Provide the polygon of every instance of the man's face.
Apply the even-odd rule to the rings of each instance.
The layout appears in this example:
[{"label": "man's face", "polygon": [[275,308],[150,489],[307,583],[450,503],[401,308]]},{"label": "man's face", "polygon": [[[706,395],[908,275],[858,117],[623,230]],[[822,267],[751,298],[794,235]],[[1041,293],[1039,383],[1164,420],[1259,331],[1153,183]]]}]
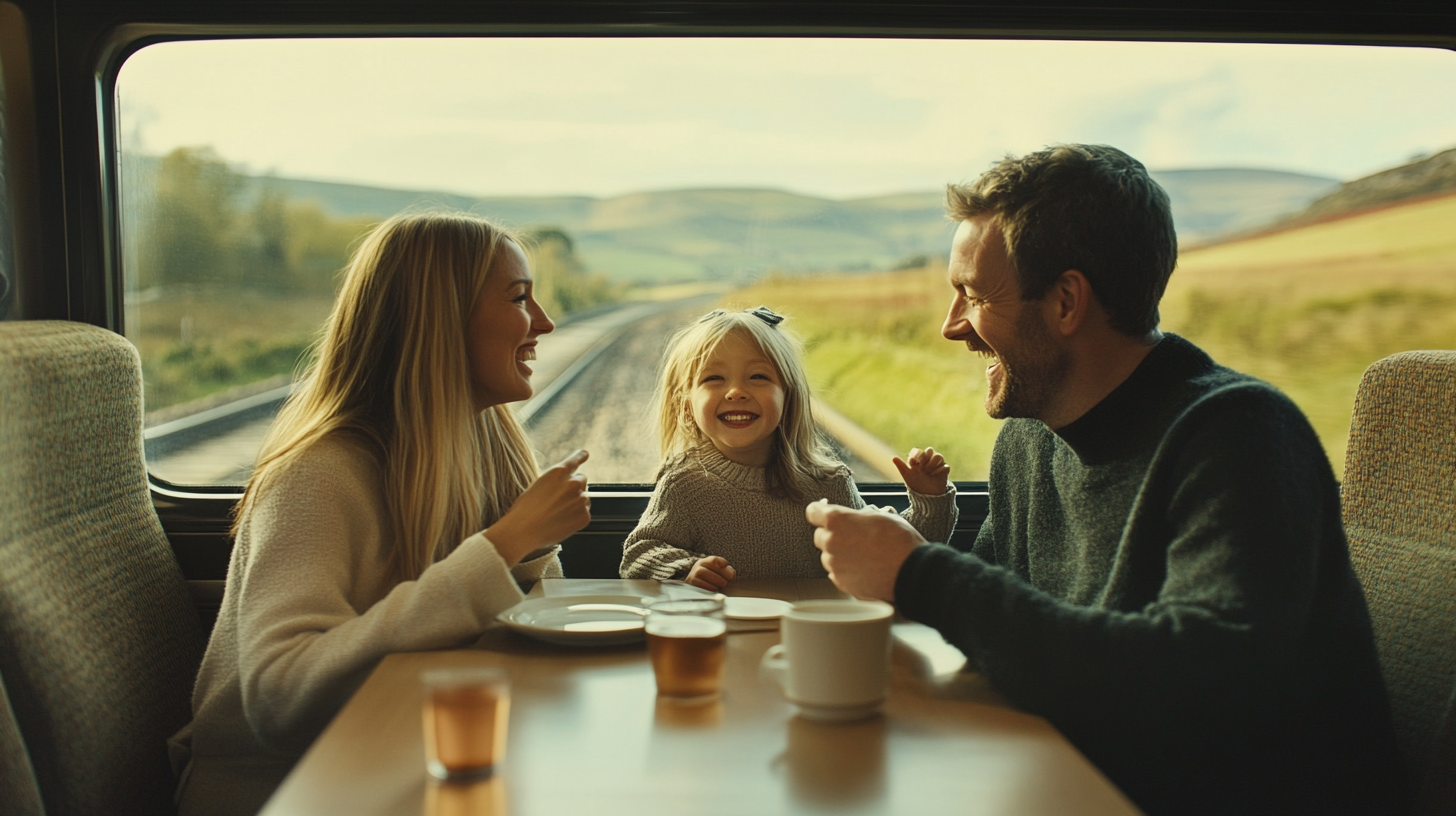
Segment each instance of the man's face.
[{"label": "man's face", "polygon": [[1019,285],[1009,260],[1001,228],[989,215],[962,221],[953,240],[948,278],[955,293],[941,332],[947,339],[964,342],[969,350],[992,360],[986,371],[988,390],[984,406],[992,418],[1026,417],[1039,419],[1062,386],[1070,365],[1070,357],[1058,343],[1045,318],[1044,300],[1022,301]]}]

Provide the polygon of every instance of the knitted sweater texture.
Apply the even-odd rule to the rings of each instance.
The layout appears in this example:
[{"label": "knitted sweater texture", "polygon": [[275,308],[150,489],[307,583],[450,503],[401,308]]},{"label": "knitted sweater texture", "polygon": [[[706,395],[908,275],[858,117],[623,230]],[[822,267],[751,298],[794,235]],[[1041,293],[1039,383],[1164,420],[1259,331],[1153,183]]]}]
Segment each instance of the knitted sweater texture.
[{"label": "knitted sweater texture", "polygon": [[312,446],[257,498],[241,525],[232,553],[221,611],[204,657],[194,694],[192,723],[172,741],[179,760],[191,759],[179,791],[180,814],[252,813],[383,657],[391,653],[445,648],[471,642],[493,621],[496,614],[524,598],[517,581],[562,574],[555,550],[509,569],[482,532],[471,536],[414,581],[396,581],[386,564],[393,542],[381,474],[372,455],[347,441],[329,437]]},{"label": "knitted sweater texture", "polygon": [[932,544],[915,549],[897,576],[895,593],[900,613],[935,627],[1018,706],[1046,717],[1149,814],[1400,813],[1405,802],[1394,738],[1362,590],[1350,567],[1335,479],[1316,436],[1297,407],[1270,385],[1221,367],[1184,339],[1167,334],[1123,384],[1084,416],[1056,432],[1036,420],[1009,419],[1000,432],[992,458],[989,514],[969,554]]},{"label": "knitted sweater texture", "polygon": [[[709,444],[673,460],[663,468],[646,511],[625,543],[620,573],[623,578],[683,579],[697,559],[712,555],[724,557],[734,568],[738,577],[826,578],[813,538],[813,527],[805,518],[805,502],[775,497],[765,491],[764,470],[734,463]],[[904,517],[929,541],[948,541],[956,520],[955,487],[951,484],[940,496],[925,496],[909,490],[910,508]],[[808,497],[809,502],[824,497],[831,503],[857,509],[866,507],[847,468],[842,466],[817,486],[817,493]]]}]

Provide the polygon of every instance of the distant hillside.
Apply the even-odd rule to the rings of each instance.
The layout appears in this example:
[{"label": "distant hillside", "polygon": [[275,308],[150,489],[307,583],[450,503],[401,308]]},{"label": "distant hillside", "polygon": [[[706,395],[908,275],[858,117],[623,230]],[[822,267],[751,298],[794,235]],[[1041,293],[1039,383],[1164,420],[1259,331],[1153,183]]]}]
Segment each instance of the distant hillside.
[{"label": "distant hillside", "polygon": [[1363,372],[1372,362],[1405,349],[1456,349],[1456,229],[1456,194],[1375,207],[1351,215],[1259,234],[1182,253],[1161,304],[1163,327],[1196,343],[1220,363],[1271,382],[1292,398],[1309,417],[1338,473],[1343,462],[1353,400]]},{"label": "distant hillside", "polygon": [[1197,169],[1187,170],[1154,171],[1152,175],[1170,196],[1180,244],[1186,246],[1201,244],[1224,235],[1242,232],[1265,225],[1289,213],[1298,212],[1312,201],[1338,187],[1340,183],[1337,179],[1296,173],[1253,169]]},{"label": "distant hillside", "polygon": [[580,254],[591,267],[621,280],[668,282],[714,278],[745,280],[771,270],[795,272],[886,268],[911,255],[945,254],[952,233],[942,214],[942,196],[937,192],[837,201],[775,190],[739,189],[643,192],[602,199],[583,197],[469,197],[446,193],[407,191],[281,178],[256,178],[252,184],[276,188],[289,198],[317,200],[330,216],[386,216],[410,207],[436,205],[474,211],[517,227],[552,225],[565,229],[576,242]]},{"label": "distant hillside", "polygon": [[1456,191],[1456,147],[1424,158],[1343,184],[1337,189],[1316,199],[1303,211],[1288,221],[1290,225],[1321,220],[1351,212],[1377,207],[1412,198]]},{"label": "distant hillside", "polygon": [[[910,256],[946,254],[952,229],[943,219],[941,191],[910,193],[840,201],[767,189],[704,189],[643,192],[602,199],[580,196],[536,197],[472,197],[449,193],[409,191],[263,176],[250,181],[253,190],[270,185],[290,198],[316,200],[331,216],[386,216],[412,206],[434,205],[471,210],[519,227],[553,225],[569,231],[588,266],[620,280],[668,282],[714,278],[746,281],[770,270],[797,272],[885,269]],[[1181,243],[1186,245],[1256,226],[1297,210],[1339,184],[1335,179],[1247,168],[1156,171],[1153,176],[1169,191]]]}]

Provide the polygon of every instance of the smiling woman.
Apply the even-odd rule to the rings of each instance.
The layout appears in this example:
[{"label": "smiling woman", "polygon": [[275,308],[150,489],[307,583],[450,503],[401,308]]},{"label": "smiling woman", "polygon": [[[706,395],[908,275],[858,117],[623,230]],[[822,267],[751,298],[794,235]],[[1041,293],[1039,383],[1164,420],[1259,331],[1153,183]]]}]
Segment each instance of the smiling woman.
[{"label": "smiling woman", "polygon": [[535,299],[529,263],[516,240],[507,239],[501,243],[491,259],[489,269],[466,328],[469,362],[475,407],[480,410],[529,398],[533,392],[530,380],[533,371],[527,363],[536,359],[536,337],[554,330],[554,324]]},{"label": "smiling woman", "polygon": [[373,231],[354,254],[312,367],[273,424],[240,505],[222,608],[198,677],[191,724],[173,740],[191,766],[180,791],[181,813],[253,813],[368,670],[390,652],[442,648],[476,636],[502,611],[523,599],[517,581],[561,574],[556,544],[590,521],[585,478],[573,471],[586,458],[584,451],[539,475],[534,457],[505,399],[530,395],[529,371],[520,360],[536,335],[552,328],[532,298],[526,261],[510,236],[483,219],[459,214],[398,215]]}]

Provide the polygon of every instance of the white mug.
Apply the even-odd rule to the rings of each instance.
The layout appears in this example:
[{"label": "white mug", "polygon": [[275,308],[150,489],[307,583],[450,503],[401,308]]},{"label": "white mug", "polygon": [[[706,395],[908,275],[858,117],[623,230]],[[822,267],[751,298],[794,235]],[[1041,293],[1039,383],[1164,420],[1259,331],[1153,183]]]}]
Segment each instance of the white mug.
[{"label": "white mug", "polygon": [[823,721],[841,721],[868,717],[880,709],[888,689],[892,606],[881,602],[854,600],[820,600],[795,603],[781,621],[782,643],[770,648],[761,662],[761,675],[775,682],[786,699],[797,707],[804,718]]}]

